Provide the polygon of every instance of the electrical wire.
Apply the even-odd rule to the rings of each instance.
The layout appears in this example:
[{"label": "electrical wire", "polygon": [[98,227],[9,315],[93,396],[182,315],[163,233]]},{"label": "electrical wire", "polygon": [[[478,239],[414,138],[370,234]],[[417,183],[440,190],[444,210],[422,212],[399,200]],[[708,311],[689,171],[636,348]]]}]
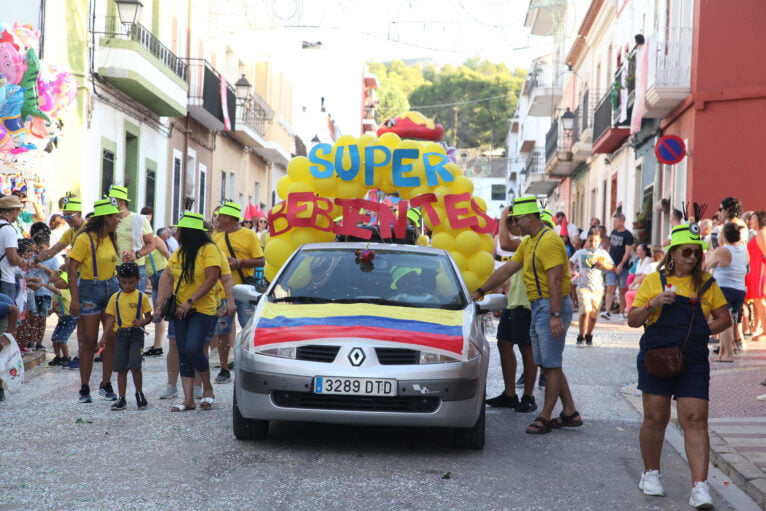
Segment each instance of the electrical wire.
[{"label": "electrical wire", "polygon": [[506,93],[505,95],[501,95],[478,99],[473,100],[469,100],[458,102],[452,103],[448,103],[432,105],[426,105],[410,106],[410,109],[416,109],[435,108],[453,106],[457,106],[467,104],[477,103],[503,98],[507,98],[508,96]]}]

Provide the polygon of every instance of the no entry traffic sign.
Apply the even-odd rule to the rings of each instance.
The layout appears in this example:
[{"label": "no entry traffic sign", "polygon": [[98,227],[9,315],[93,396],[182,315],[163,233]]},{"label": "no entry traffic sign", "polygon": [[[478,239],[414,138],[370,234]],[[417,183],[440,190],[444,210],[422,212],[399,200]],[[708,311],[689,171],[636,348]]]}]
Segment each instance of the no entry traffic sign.
[{"label": "no entry traffic sign", "polygon": [[655,147],[655,154],[658,160],[659,161],[666,164],[675,164],[680,162],[686,154],[686,148],[684,142],[680,137],[673,135],[667,135],[660,137]]}]

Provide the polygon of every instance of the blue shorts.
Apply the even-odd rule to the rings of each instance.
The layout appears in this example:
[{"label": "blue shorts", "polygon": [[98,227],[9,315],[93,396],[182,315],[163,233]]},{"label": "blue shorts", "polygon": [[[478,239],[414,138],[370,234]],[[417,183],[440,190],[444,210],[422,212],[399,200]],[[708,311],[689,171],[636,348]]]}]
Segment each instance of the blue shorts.
[{"label": "blue shorts", "polygon": [[149,278],[151,282],[152,286],[152,302],[153,306],[157,306],[157,299],[159,295],[159,282],[163,272],[164,268],[157,271]]},{"label": "blue shorts", "polygon": [[119,291],[119,286],[117,277],[113,277],[105,280],[95,280],[79,279],[78,286],[80,309],[80,316],[92,316],[102,314],[105,310],[109,300],[112,295]]},{"label": "blue shorts", "polygon": [[561,311],[561,318],[563,322],[564,334],[560,337],[554,337],[550,329],[550,300],[546,298],[535,300],[532,304],[530,335],[532,343],[535,364],[544,368],[558,368],[562,367],[566,333],[572,320],[573,308],[571,299],[568,295],[562,298]]},{"label": "blue shorts", "polygon": [[742,311],[745,299],[746,293],[745,291],[727,287],[720,287],[727,301],[728,308],[732,315],[735,323],[741,323],[742,317]]},{"label": "blue shorts", "polygon": [[496,337],[498,341],[504,341],[521,346],[526,346],[531,344],[530,333],[531,315],[531,311],[524,307],[521,306],[503,310],[498,324]]},{"label": "blue shorts", "polygon": [[[168,339],[176,340],[174,320],[167,323],[169,324],[167,334]],[[211,328],[206,338],[206,342],[212,342],[215,332],[215,324]]]},{"label": "blue shorts", "polygon": [[68,342],[69,338],[76,328],[77,326],[77,318],[70,315],[60,316],[56,326],[52,334],[52,341],[64,344]]},{"label": "blue shorts", "polygon": [[50,313],[52,297],[47,295],[42,295],[38,296],[34,296],[34,300],[29,304],[29,311],[36,316],[47,317]]},{"label": "blue shorts", "polygon": [[244,328],[251,318],[254,312],[255,306],[248,302],[237,300],[235,300],[236,307],[237,311],[237,317],[240,327]]},{"label": "blue shorts", "polygon": [[615,286],[621,289],[627,288],[627,279],[629,275],[630,271],[623,269],[619,276],[613,271],[605,270],[605,282],[606,286]]},{"label": "blue shorts", "polygon": [[670,378],[662,378],[650,375],[646,371],[644,361],[644,352],[640,351],[637,357],[638,383],[638,389],[645,393],[663,396],[671,396],[676,399],[681,398],[696,398],[709,400],[710,365],[708,359],[693,361],[685,360],[685,369],[681,374]]},{"label": "blue shorts", "polygon": [[[233,323],[233,316],[229,315],[228,316],[218,317],[217,318],[215,326],[215,335],[227,335],[232,333]],[[227,299],[222,299],[220,306],[223,307],[228,303]]]}]

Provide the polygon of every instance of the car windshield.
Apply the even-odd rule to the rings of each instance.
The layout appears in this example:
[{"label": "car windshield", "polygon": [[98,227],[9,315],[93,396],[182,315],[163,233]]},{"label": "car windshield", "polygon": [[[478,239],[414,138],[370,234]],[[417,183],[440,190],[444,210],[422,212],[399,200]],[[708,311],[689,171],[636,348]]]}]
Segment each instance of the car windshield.
[{"label": "car windshield", "polygon": [[355,250],[341,245],[336,249],[303,249],[293,258],[277,280],[270,296],[271,301],[299,303],[353,303],[358,302],[417,307],[440,308],[460,310],[468,303],[450,260],[446,254],[373,249],[374,258],[370,259],[370,254],[361,253],[357,255]]}]

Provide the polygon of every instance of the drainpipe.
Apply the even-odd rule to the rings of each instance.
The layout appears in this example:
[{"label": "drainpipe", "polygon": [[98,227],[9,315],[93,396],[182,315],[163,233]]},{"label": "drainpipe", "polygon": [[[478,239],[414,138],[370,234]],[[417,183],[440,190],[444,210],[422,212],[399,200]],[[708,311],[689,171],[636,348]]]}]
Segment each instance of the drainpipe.
[{"label": "drainpipe", "polygon": [[[188,111],[189,95],[192,91],[187,92],[187,114],[185,120],[184,149],[184,153],[182,157],[182,164],[181,181],[179,184],[183,193],[179,194],[183,204],[185,203],[186,195],[186,189],[188,160],[187,160],[189,145],[190,127],[190,115]],[[189,58],[191,46],[191,0],[187,0],[187,10],[186,47],[187,58]],[[189,67],[187,64],[187,78],[191,84],[191,81],[189,75]],[[172,189],[171,191],[171,199],[172,197]]]}]

